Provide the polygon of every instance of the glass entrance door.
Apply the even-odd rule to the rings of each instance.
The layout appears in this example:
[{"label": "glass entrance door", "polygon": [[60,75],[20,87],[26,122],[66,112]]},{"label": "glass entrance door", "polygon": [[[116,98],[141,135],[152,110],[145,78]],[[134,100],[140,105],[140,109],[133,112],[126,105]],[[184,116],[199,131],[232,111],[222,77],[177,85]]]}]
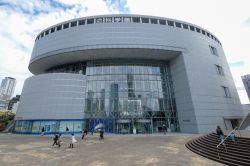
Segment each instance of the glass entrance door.
[{"label": "glass entrance door", "polygon": [[116,121],[116,127],[115,125],[116,130],[116,133],[121,134],[127,134],[131,133],[132,130],[131,125],[131,120],[127,119],[120,119]]},{"label": "glass entrance door", "polygon": [[143,134],[147,133],[151,133],[152,130],[151,125],[151,120],[149,119],[137,119],[134,124],[136,131],[136,133],[140,134],[143,133]]}]

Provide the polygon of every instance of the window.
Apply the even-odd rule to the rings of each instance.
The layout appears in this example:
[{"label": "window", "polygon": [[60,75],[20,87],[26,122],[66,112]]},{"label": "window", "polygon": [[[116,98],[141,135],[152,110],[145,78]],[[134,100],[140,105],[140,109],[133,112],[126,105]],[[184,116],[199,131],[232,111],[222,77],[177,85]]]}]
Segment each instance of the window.
[{"label": "window", "polygon": [[49,30],[48,29],[45,33],[45,35],[48,35],[49,34]]},{"label": "window", "polygon": [[85,24],[85,20],[79,20],[79,25],[84,25]]},{"label": "window", "polygon": [[63,25],[63,29],[69,28],[69,23],[67,23]]},{"label": "window", "polygon": [[194,31],[194,26],[190,26],[190,30],[193,31]]},{"label": "window", "polygon": [[158,24],[158,23],[157,19],[155,19],[151,18],[150,21],[151,19],[151,24]]},{"label": "window", "polygon": [[114,22],[122,22],[122,17],[114,17]]},{"label": "window", "polygon": [[177,22],[175,22],[176,27],[182,28],[181,27],[181,23]]},{"label": "window", "polygon": [[210,37],[210,35],[207,31],[207,36]]},{"label": "window", "polygon": [[113,19],[112,17],[106,17],[105,19],[104,17],[104,22],[109,23],[111,23]]},{"label": "window", "polygon": [[196,28],[196,32],[200,33],[202,31],[198,28]]},{"label": "window", "polygon": [[96,23],[103,23],[103,18],[96,18]]},{"label": "window", "polygon": [[60,31],[62,27],[62,25],[58,25],[60,26],[57,26],[57,31]]},{"label": "window", "polygon": [[94,23],[94,19],[87,19],[87,24],[93,24]]},{"label": "window", "polygon": [[138,17],[132,17],[132,21],[138,23],[140,23],[140,18]]},{"label": "window", "polygon": [[215,36],[211,35],[211,38],[214,39],[214,37]]},{"label": "window", "polygon": [[131,22],[131,18],[129,17],[124,17],[123,20],[125,22]]},{"label": "window", "polygon": [[187,24],[183,24],[183,28],[186,29],[188,29],[188,25]]},{"label": "window", "polygon": [[142,23],[149,23],[149,19],[147,18],[140,18],[142,19]]},{"label": "window", "polygon": [[231,97],[230,92],[228,87],[222,86],[222,87],[224,94],[225,97]]},{"label": "window", "polygon": [[206,33],[203,29],[202,31],[202,34],[205,35],[206,35]]},{"label": "window", "polygon": [[73,21],[75,22],[71,22],[71,27],[77,26],[77,21]]},{"label": "window", "polygon": [[210,48],[211,53],[214,55],[218,56],[218,53],[216,48],[212,46],[209,46]]},{"label": "window", "polygon": [[44,35],[44,34],[43,32],[41,35],[41,39]]},{"label": "window", "polygon": [[55,32],[55,27],[54,27],[52,28],[51,29],[51,33]]},{"label": "window", "polygon": [[217,73],[218,74],[223,76],[224,74],[223,68],[221,66],[217,65],[215,65]]},{"label": "window", "polygon": [[174,26],[174,22],[172,21],[167,21],[168,25],[170,26]]},{"label": "window", "polygon": [[166,25],[166,21],[164,20],[159,20],[159,23],[162,25]]}]

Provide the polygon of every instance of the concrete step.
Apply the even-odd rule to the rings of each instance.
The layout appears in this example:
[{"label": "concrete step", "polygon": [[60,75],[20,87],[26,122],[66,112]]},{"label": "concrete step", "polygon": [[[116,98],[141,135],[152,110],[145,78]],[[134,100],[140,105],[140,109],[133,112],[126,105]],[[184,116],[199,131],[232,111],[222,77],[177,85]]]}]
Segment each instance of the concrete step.
[{"label": "concrete step", "polygon": [[186,147],[193,152],[210,159],[224,164],[231,165],[237,165],[250,166],[250,139],[248,138],[237,138],[235,142],[228,140],[225,141],[225,148],[222,144],[218,149],[217,146],[219,143],[218,135],[214,133],[199,137],[190,141],[186,143]]},{"label": "concrete step", "polygon": [[[234,151],[239,149],[239,147],[232,146],[228,146],[226,145],[227,150],[230,151],[230,150]],[[250,149],[248,148],[241,147],[241,152],[249,153],[250,155],[249,151],[250,153]],[[218,147],[219,150],[223,150],[226,148],[222,145]],[[204,140],[206,144],[210,144],[210,140],[206,139],[204,139]],[[211,146],[214,146],[212,147],[217,148],[217,144],[211,144]]]},{"label": "concrete step", "polygon": [[209,146],[203,142],[199,142],[201,141],[197,139],[192,141],[195,141],[193,142],[200,146],[206,149],[208,149],[214,151],[217,155],[219,152],[220,156],[222,154],[230,158],[238,159],[241,158],[242,160],[250,163],[250,157],[248,153],[245,153],[241,152],[235,153],[235,151],[230,150],[230,152],[227,148],[222,150],[218,149],[218,150],[219,151],[215,150],[216,149],[212,146],[213,147]]},{"label": "concrete step", "polygon": [[188,143],[187,142],[186,147],[193,152],[206,158],[210,159],[214,161],[216,161],[223,164],[234,166],[238,166],[238,164],[234,164],[233,162],[225,160],[225,158],[223,156],[219,158],[218,154],[217,156],[215,155],[211,155],[211,154],[206,152],[202,152],[198,150],[196,150],[198,149],[191,144],[192,143]]},{"label": "concrete step", "polygon": [[193,142],[191,144],[194,148],[195,146],[195,150],[205,154],[208,156],[210,156],[214,159],[217,158],[219,162],[220,161],[221,163],[221,160],[226,161],[228,162],[226,163],[232,163],[228,165],[231,165],[233,162],[236,165],[249,165],[250,163],[247,161],[240,160],[242,159],[240,158],[236,159],[231,156],[225,155],[224,153],[220,153],[219,156],[216,151],[207,149],[206,148],[202,148],[198,145]]},{"label": "concrete step", "polygon": [[[248,144],[239,144],[240,141],[237,141],[233,142],[225,142],[225,144],[227,147],[238,148],[245,149],[245,150],[250,152],[250,148]],[[211,144],[216,147],[217,147],[217,146],[219,143],[219,141],[214,141],[212,140],[208,137],[204,137],[199,139],[204,139],[202,140],[207,141],[207,143]],[[221,148],[223,145],[220,145]]]}]

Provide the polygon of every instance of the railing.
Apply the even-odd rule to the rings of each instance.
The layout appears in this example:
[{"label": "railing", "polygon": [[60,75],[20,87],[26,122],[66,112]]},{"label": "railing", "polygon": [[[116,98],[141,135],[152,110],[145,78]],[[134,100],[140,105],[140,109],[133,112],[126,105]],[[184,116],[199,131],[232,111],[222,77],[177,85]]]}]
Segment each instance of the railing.
[{"label": "railing", "polygon": [[236,127],[231,131],[229,132],[225,138],[226,139],[224,139],[216,146],[218,157],[219,159],[220,157],[218,149],[221,144],[223,144],[224,147],[227,152],[227,149],[225,143],[224,143],[228,137],[230,137],[233,132],[235,136],[235,131],[238,130],[240,136],[240,132],[238,127]]},{"label": "railing", "polygon": [[15,120],[13,120],[9,122],[4,131],[5,132],[12,132],[14,126]]},{"label": "railing", "polygon": [[244,118],[239,126],[240,127],[236,127],[231,131],[230,131],[224,140],[220,142],[217,146],[217,149],[222,143],[224,145],[225,140],[234,132],[235,132],[237,129],[240,137],[241,137],[240,129],[241,129],[243,125],[244,128],[243,124],[247,122],[245,121],[250,121],[250,113],[248,113]]}]

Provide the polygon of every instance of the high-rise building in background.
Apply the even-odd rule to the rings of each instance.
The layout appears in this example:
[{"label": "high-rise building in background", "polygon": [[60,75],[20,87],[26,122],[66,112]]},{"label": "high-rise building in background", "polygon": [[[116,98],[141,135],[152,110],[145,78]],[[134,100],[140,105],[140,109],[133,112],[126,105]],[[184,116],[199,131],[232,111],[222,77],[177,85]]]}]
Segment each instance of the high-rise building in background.
[{"label": "high-rise building in background", "polygon": [[250,74],[242,76],[242,80],[247,93],[249,99],[250,101]]},{"label": "high-rise building in background", "polygon": [[16,79],[11,77],[6,77],[2,80],[0,90],[0,100],[10,100],[14,92],[14,91],[16,84]]}]

